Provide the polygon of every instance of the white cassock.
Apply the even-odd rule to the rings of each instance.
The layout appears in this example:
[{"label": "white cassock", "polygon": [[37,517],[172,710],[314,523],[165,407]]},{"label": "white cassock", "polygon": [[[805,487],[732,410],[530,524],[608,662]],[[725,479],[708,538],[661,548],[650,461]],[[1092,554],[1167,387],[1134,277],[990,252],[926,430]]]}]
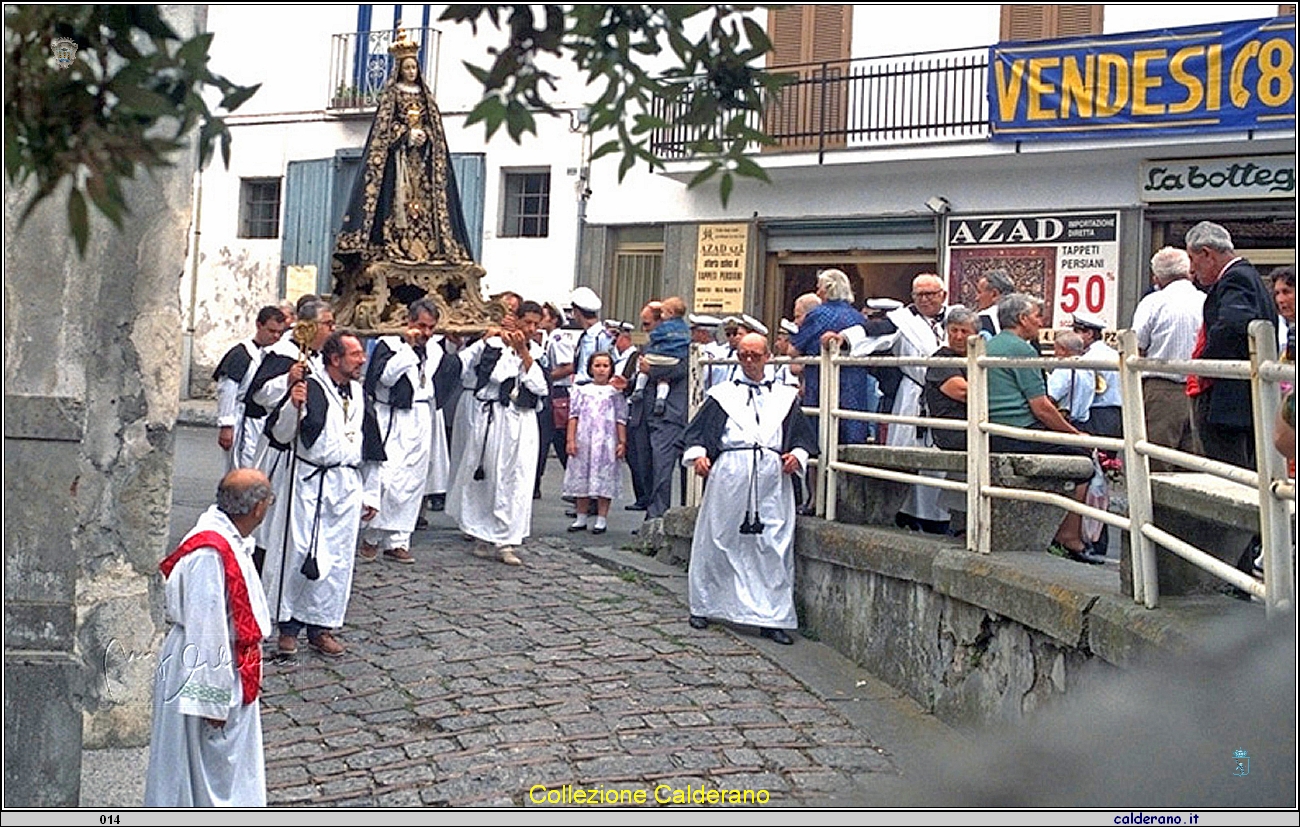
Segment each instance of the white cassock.
[{"label": "white cassock", "polygon": [[[375,415],[386,458],[376,470],[373,482],[378,488],[378,512],[364,528],[365,539],[382,549],[409,548],[411,534],[418,518],[427,481],[434,438],[434,412],[436,401],[434,377],[444,360],[443,350],[436,344],[425,345],[419,352],[397,335],[379,338],[371,355],[365,390],[375,401]],[[448,362],[459,382],[459,366]]]},{"label": "white cassock", "polygon": [[[281,338],[263,351],[263,356],[246,396],[247,411],[263,416],[263,427],[259,429],[253,466],[264,472],[270,481],[276,499],[263,522],[253,534],[256,546],[265,549],[278,548],[286,527],[289,509],[289,476],[287,472],[292,456],[288,445],[274,443],[266,433],[265,418],[285,403],[288,391],[288,374],[293,365],[303,357],[303,353],[292,339],[292,331],[288,331]],[[318,356],[308,359],[308,371],[323,374],[324,368]]]},{"label": "white cassock", "polygon": [[[739,379],[710,389],[700,410],[686,431],[683,464],[690,467],[698,457],[709,456],[711,464],[693,536],[689,572],[690,614],[768,628],[792,629],[798,628],[793,597],[795,510],[792,476],[782,472],[782,453],[794,453],[803,474],[810,456],[816,453],[816,436],[800,410],[797,390],[790,386],[767,382],[757,385]],[[741,533],[743,524],[761,522],[761,532]]]},{"label": "white cassock", "polygon": [[[533,401],[547,394],[546,378],[537,359],[539,349],[531,342],[532,365],[525,371],[522,359],[497,336],[477,341],[459,354],[466,376],[483,377],[461,395],[468,404],[465,414],[465,441],[445,507],[465,534],[497,546],[520,545],[530,532],[532,500],[539,448],[539,437],[536,413],[541,403]],[[513,399],[502,400],[503,385],[514,390]]]},{"label": "white cassock", "polygon": [[[272,432],[277,441],[292,445],[286,497],[290,501],[288,531],[267,551],[262,576],[268,603],[276,622],[295,620],[311,625],[332,628],[341,627],[350,595],[357,539],[363,506],[378,507],[377,488],[366,492],[363,477],[376,478],[373,466],[363,469],[365,404],[361,382],[347,382],[350,397],[347,401],[322,369],[307,380],[308,396],[301,413],[291,402],[286,402],[273,417]],[[301,571],[307,557],[315,557],[319,578],[310,580]],[[374,458],[374,445],[367,444],[369,458]]]},{"label": "white cassock", "polygon": [[[946,308],[939,315],[940,322],[935,325],[916,313],[910,305],[889,312],[886,316],[898,329],[898,337],[894,345],[894,355],[901,357],[928,357],[946,343],[946,330],[942,323]],[[896,394],[892,414],[902,416],[920,416],[926,368],[922,365],[900,366],[903,377]],[[941,522],[949,519],[948,511],[939,505],[940,489],[928,486],[914,485],[901,512],[921,519]],[[932,444],[928,437],[918,438],[915,426],[890,423],[887,430],[886,444],[891,446],[912,447],[925,447]],[[942,472],[927,475],[942,477]]]},{"label": "white cassock", "polygon": [[233,444],[226,454],[226,471],[253,466],[264,416],[253,417],[247,416],[244,399],[262,360],[262,349],[250,338],[238,343],[227,352],[213,373],[213,378],[216,382],[217,414],[218,427],[231,427],[233,431]]},{"label": "white cassock", "polygon": [[[236,635],[229,609],[223,560],[216,548],[199,548],[178,560],[165,582],[165,616],[170,626],[162,646],[155,675],[152,727],[144,803],[148,807],[253,807],[266,805],[263,745],[259,699],[245,705],[242,684],[232,656]],[[254,547],[216,506],[210,506],[187,537],[204,530],[219,532],[232,547],[247,589],[250,607],[264,638],[272,632],[269,614],[251,554]],[[225,720],[219,729],[203,719]]]},{"label": "white cassock", "polygon": [[[431,408],[432,440],[430,446],[429,463],[424,492],[426,494],[446,494],[450,481],[451,452],[449,448],[444,407],[447,400],[440,398],[435,392],[435,400]],[[444,336],[435,335],[427,345],[431,359],[436,357],[438,363],[434,368],[434,375],[439,367],[455,368],[459,374],[459,361],[446,351]],[[439,353],[434,354],[435,348]]]}]

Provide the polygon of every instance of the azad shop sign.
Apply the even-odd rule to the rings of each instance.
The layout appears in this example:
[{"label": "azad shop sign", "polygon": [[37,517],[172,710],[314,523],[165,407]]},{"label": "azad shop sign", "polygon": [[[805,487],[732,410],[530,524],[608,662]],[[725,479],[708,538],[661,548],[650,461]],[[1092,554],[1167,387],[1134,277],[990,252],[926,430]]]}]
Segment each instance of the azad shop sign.
[{"label": "azad shop sign", "polygon": [[1140,166],[1139,185],[1142,200],[1149,203],[1156,202],[1199,200],[1266,199],[1286,199],[1295,197],[1295,156],[1257,156],[1245,157],[1147,161]]},{"label": "azad shop sign", "polygon": [[946,229],[950,292],[964,299],[974,294],[971,288],[981,274],[995,268],[1007,271],[1018,291],[1043,299],[1048,305],[1047,320],[1053,327],[1068,327],[1073,313],[1083,311],[1102,316],[1112,329],[1116,322],[1117,278],[1120,254],[1118,212],[1110,212],[1019,215],[949,216]]}]

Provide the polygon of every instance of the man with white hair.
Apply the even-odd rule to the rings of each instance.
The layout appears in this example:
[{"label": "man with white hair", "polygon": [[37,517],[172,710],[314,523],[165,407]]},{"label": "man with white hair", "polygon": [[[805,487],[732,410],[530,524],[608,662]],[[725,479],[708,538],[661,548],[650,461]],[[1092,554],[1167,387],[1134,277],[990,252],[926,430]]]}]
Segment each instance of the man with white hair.
[{"label": "man with white hair", "polygon": [[[1249,323],[1258,319],[1276,323],[1276,310],[1268,290],[1256,269],[1235,253],[1231,236],[1223,226],[1202,220],[1185,235],[1185,245],[1196,280],[1206,291],[1202,326],[1193,358],[1224,360],[1245,360],[1249,358]],[[1187,391],[1193,399],[1195,428],[1207,457],[1254,470],[1256,464],[1251,395],[1249,381],[1189,377]]]},{"label": "man with white hair", "polygon": [[[1192,358],[1201,324],[1205,295],[1190,281],[1190,258],[1185,251],[1166,245],[1151,258],[1152,280],[1157,289],[1140,300],[1133,317],[1132,329],[1136,335],[1141,354],[1149,358],[1167,360],[1187,360]],[[1180,374],[1144,374],[1142,388],[1148,441],[1195,454],[1200,453],[1192,423],[1192,403],[1186,392],[1187,376]],[[1149,462],[1153,471],[1176,470],[1173,465],[1154,459]]]},{"label": "man with white hair", "polygon": [[[931,356],[947,342],[945,324],[947,292],[942,280],[936,274],[925,273],[915,276],[912,285],[912,303],[889,312],[885,319],[895,330],[891,333],[870,330],[860,318],[859,324],[845,331],[843,339],[850,347],[850,354],[856,357],[892,351],[892,355],[903,357]],[[939,503],[939,488],[916,485],[895,519],[899,526],[934,533],[946,533],[949,514]],[[897,416],[921,416],[926,367],[920,365],[900,367],[902,379],[895,395],[892,413]],[[915,426],[891,423],[886,432],[886,445],[907,447],[929,445],[929,438],[918,434]]]},{"label": "man with white hair", "polygon": [[[861,326],[864,320],[860,312],[853,307],[854,295],[848,276],[839,269],[827,269],[817,275],[817,296],[822,302],[809,309],[801,321],[798,317],[798,299],[796,303],[796,322],[799,331],[791,337],[791,348],[801,356],[819,356],[825,339],[853,326]],[[839,406],[848,410],[874,412],[878,400],[875,380],[865,367],[850,367],[841,370]],[[841,444],[862,444],[870,441],[872,434],[871,424],[863,421],[841,420],[839,424],[839,436]],[[820,374],[818,366],[810,364],[804,367],[804,404],[816,407],[819,403]]]}]

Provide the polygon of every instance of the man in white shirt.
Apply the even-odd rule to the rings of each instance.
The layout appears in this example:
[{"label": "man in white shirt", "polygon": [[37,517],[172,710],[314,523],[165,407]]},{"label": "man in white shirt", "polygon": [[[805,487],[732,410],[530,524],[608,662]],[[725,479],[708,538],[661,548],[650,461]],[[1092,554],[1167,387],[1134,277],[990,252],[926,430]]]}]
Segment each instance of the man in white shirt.
[{"label": "man in white shirt", "polygon": [[[1192,356],[1201,324],[1205,295],[1190,280],[1190,258],[1184,250],[1166,246],[1151,258],[1152,278],[1157,290],[1142,298],[1135,311],[1132,324],[1141,354],[1154,359],[1189,360]],[[1199,455],[1200,450],[1192,424],[1192,403],[1186,392],[1186,376],[1179,374],[1149,374],[1144,376],[1142,385],[1148,441]],[[1173,466],[1158,460],[1150,460],[1151,471],[1174,470]]]},{"label": "man in white shirt", "polygon": [[[1095,392],[1091,404],[1085,431],[1099,436],[1122,437],[1121,389],[1117,370],[1096,370],[1095,375]],[[1081,312],[1075,312],[1072,317],[1073,331],[1081,336],[1085,345],[1084,358],[1113,360],[1118,366],[1118,353],[1103,341],[1102,335],[1106,323],[1099,317]]]}]

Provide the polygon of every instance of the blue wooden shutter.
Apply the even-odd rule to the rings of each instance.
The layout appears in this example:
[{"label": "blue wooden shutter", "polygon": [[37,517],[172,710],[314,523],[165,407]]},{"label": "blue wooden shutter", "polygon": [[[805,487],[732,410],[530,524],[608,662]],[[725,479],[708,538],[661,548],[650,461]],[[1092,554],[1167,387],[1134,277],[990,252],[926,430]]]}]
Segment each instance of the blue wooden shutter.
[{"label": "blue wooden shutter", "polygon": [[286,267],[313,265],[317,268],[317,292],[326,293],[331,290],[330,262],[332,254],[331,197],[333,159],[290,161],[287,167],[284,200],[284,232],[281,257],[280,288],[284,289]]},{"label": "blue wooden shutter", "polygon": [[482,250],[484,225],[486,164],[484,153],[451,153],[451,161],[460,197],[461,206],[469,237],[472,257],[477,262],[482,262]]}]

